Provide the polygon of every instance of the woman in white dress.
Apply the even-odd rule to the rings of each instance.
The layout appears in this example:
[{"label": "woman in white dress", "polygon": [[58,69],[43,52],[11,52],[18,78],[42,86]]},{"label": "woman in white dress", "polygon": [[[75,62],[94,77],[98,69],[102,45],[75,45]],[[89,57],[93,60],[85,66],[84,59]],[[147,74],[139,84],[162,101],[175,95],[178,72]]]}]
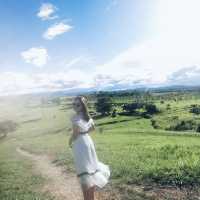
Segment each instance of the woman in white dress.
[{"label": "woman in white dress", "polygon": [[90,116],[88,111],[86,98],[82,96],[77,96],[73,101],[73,107],[76,113],[71,119],[72,123],[72,128],[73,132],[69,140],[69,144],[72,148],[72,151],[77,175],[79,179],[81,186],[83,192],[84,200],[94,200],[95,187],[103,188],[108,182],[110,175],[110,170],[108,165],[106,165],[99,161],[96,153],[94,144],[92,139],[88,133],[95,129],[93,120]]}]

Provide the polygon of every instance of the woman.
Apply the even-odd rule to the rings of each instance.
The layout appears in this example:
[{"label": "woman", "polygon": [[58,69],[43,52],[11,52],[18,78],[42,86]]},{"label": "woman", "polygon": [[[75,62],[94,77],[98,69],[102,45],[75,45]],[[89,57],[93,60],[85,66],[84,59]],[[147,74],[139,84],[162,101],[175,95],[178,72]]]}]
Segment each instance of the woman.
[{"label": "woman", "polygon": [[82,96],[77,96],[73,101],[73,107],[76,113],[71,119],[72,123],[72,128],[73,132],[69,140],[69,144],[72,148],[72,149],[76,171],[83,191],[84,200],[94,200],[94,192],[96,186],[100,188],[104,187],[107,183],[110,176],[109,166],[102,163],[98,161],[98,157],[97,157],[94,144],[91,138],[88,133],[95,129],[93,119],[90,117],[87,106],[86,98]]}]

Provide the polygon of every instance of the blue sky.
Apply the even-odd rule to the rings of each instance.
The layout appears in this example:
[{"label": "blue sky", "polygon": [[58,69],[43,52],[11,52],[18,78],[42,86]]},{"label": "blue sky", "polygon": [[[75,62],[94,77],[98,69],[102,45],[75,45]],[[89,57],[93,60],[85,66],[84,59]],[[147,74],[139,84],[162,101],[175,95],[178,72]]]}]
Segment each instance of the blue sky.
[{"label": "blue sky", "polygon": [[[148,14],[144,12],[148,5],[141,4],[140,1],[127,0],[115,3],[113,0],[103,0],[99,1],[89,0],[56,0],[46,2],[34,0],[22,0],[19,4],[17,0],[9,0],[7,1],[2,1],[0,7],[1,11],[0,16],[2,27],[2,34],[5,37],[1,37],[0,42],[7,49],[1,53],[1,60],[6,60],[6,64],[1,69],[2,71],[13,70],[29,72],[29,71],[34,70],[34,66],[28,66],[21,61],[19,52],[35,46],[41,46],[47,48],[51,56],[51,60],[57,62],[56,58],[61,59],[68,59],[81,56],[88,55],[95,58],[96,62],[103,62],[128,47],[129,44],[140,39],[144,33],[145,25],[144,15]],[[72,30],[50,41],[44,39],[42,35],[49,26],[60,22],[64,22],[73,26]],[[55,13],[59,18],[52,20],[43,21],[36,16],[40,6],[45,3],[50,3],[56,7],[57,9]],[[121,35],[127,35],[122,39]]]},{"label": "blue sky", "polygon": [[49,91],[76,88],[89,88],[102,89],[108,87],[120,86],[121,88],[132,87],[139,85],[145,85],[186,84],[198,84],[200,59],[197,52],[199,52],[199,36],[200,30],[197,26],[199,17],[198,10],[200,7],[198,0],[171,0],[167,1],[151,0],[53,0],[49,1],[33,0],[21,0],[20,3],[16,0],[9,0],[0,2],[0,14],[1,32],[0,42],[2,49],[0,52],[0,79],[1,85],[0,94],[22,93],[42,91]]}]

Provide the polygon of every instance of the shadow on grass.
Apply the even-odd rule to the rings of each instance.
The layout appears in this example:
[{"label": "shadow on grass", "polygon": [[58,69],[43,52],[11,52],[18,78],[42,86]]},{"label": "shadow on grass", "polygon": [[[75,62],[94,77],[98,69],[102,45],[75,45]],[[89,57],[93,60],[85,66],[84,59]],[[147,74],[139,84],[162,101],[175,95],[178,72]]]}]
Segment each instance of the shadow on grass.
[{"label": "shadow on grass", "polygon": [[37,119],[32,119],[20,122],[23,124],[26,123],[36,122],[41,120],[43,118],[35,118]]},{"label": "shadow on grass", "polygon": [[126,119],[122,120],[117,120],[109,122],[105,122],[97,124],[96,126],[100,126],[113,124],[125,122],[130,121],[132,121],[132,119]]},{"label": "shadow on grass", "polygon": [[126,122],[135,120],[136,119],[140,119],[140,117],[132,119],[115,120],[110,122],[105,122],[99,123],[95,126],[101,126],[105,125],[114,124]]}]

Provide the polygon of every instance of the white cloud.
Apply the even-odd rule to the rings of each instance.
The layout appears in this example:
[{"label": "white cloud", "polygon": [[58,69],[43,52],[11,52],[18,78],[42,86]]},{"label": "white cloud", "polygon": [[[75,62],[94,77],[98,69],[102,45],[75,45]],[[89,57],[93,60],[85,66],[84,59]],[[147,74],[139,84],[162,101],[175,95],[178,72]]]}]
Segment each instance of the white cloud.
[{"label": "white cloud", "polygon": [[155,9],[152,15],[151,23],[147,26],[151,28],[149,31],[151,34],[138,44],[134,44],[106,63],[97,67],[96,69],[97,73],[110,75],[116,78],[131,76],[133,80],[141,79],[150,81],[148,83],[165,83],[170,75],[171,74],[183,68],[193,66],[200,66],[200,58],[199,54],[200,50],[200,26],[198,26],[200,17],[200,11],[199,13],[200,4],[200,0],[169,0],[165,1],[154,1]]},{"label": "white cloud", "polygon": [[4,72],[0,74],[0,96],[4,95],[17,94],[22,94],[40,92],[53,91],[64,90],[68,90],[74,88],[84,87],[88,87],[88,85],[84,82],[85,83],[82,82],[83,78],[81,72],[76,71],[72,71],[68,73],[59,72],[57,73],[42,73],[30,74],[15,72]]},{"label": "white cloud", "polygon": [[87,88],[100,90],[103,89],[108,89],[112,88],[119,89],[141,85],[146,84],[145,80],[140,80],[138,79],[134,81],[128,77],[119,79],[106,75],[96,75],[92,73],[89,74],[77,69],[72,69],[66,72],[48,73],[37,73],[31,74],[15,72],[6,72],[0,73],[0,96],[18,94],[23,94],[41,92],[49,92],[66,90],[74,89],[76,90],[80,88]]},{"label": "white cloud", "polygon": [[193,66],[189,67],[183,68],[173,73],[168,77],[167,84],[172,85],[196,85],[200,86],[200,66]]},{"label": "white cloud", "polygon": [[[176,84],[199,85],[200,75],[200,58],[199,54],[200,50],[200,29],[199,25],[200,14],[199,10],[200,4],[199,0],[169,0],[165,1],[155,1],[155,10],[151,22],[148,26],[151,27],[151,35],[145,38],[142,42],[132,45],[128,48],[120,53],[104,64],[96,66],[89,72],[83,70],[85,57],[80,56],[62,64],[66,67],[64,72],[36,74],[32,75],[11,73],[10,72],[0,74],[0,94],[5,93],[20,92],[24,93],[31,92],[60,90],[74,88],[95,88],[99,89],[112,87],[119,88],[124,88],[138,86],[142,85],[151,86],[155,84]],[[44,48],[32,48],[21,54],[24,60],[37,66],[43,66],[47,61],[48,55]],[[52,40],[57,34],[55,30],[49,36]],[[38,52],[37,49],[44,50]]]},{"label": "white cloud", "polygon": [[47,61],[49,58],[48,54],[47,49],[46,49],[42,47],[36,48],[38,47],[34,47],[32,48],[31,48],[25,51],[21,52],[21,55],[25,62],[28,63],[32,64],[38,67],[43,67],[47,62]]},{"label": "white cloud", "polygon": [[55,37],[62,34],[66,32],[69,32],[72,28],[73,27],[69,25],[62,22],[55,24],[48,28],[47,30],[43,35],[44,38],[48,40],[51,40],[55,38],[53,37]]},{"label": "white cloud", "polygon": [[53,15],[57,9],[53,4],[49,3],[43,3],[40,8],[38,14],[37,12],[37,16],[43,20],[48,20],[57,18],[57,16]]}]

